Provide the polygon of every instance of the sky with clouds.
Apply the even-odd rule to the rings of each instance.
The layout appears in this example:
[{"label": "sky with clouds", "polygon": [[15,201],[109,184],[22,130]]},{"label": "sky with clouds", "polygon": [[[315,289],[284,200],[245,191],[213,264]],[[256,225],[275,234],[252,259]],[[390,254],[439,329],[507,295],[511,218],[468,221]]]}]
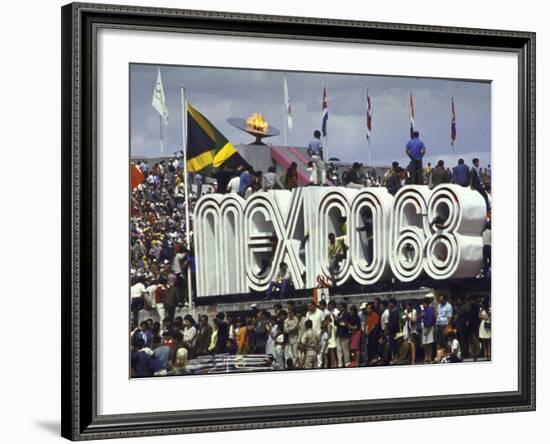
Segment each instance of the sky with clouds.
[{"label": "sky with clouds", "polygon": [[[288,144],[294,146],[306,146],[312,137],[313,130],[321,128],[323,78],[326,84],[329,110],[328,141],[329,156],[348,161],[368,162],[368,145],[366,137],[366,92],[369,87],[372,105],[372,163],[377,165],[388,164],[395,159],[406,165],[404,147],[409,137],[409,92],[413,93],[415,108],[415,126],[427,148],[426,161],[445,160],[446,165],[454,165],[459,157],[463,157],[469,165],[473,157],[479,157],[482,165],[490,164],[491,136],[491,84],[486,82],[423,78],[295,72],[287,72],[288,85],[294,120],[293,130],[287,133]],[[251,143],[252,137],[227,123],[226,118],[233,117],[246,118],[255,112],[263,113],[269,124],[281,130],[281,135],[264,140],[275,145],[283,144],[284,105],[282,72],[233,69],[172,66],[160,66],[170,119],[164,130],[165,155],[181,149],[182,135],[180,85],[185,85],[188,100],[216,126],[234,144]],[[157,157],[160,152],[160,132],[159,115],[151,105],[152,97],[157,75],[157,65],[131,64],[130,69],[130,131],[132,156]],[[450,143],[451,97],[455,99],[457,139],[453,150]]]}]

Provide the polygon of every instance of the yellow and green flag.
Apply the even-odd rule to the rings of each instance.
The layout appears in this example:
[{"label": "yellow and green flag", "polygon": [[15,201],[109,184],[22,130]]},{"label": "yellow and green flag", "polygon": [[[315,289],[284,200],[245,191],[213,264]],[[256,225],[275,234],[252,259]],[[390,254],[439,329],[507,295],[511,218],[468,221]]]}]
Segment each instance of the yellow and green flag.
[{"label": "yellow and green flag", "polygon": [[241,165],[247,165],[246,161],[240,156],[237,150],[217,129],[209,120],[188,102],[187,107],[187,167],[189,172],[197,172],[202,170],[209,166],[216,168],[220,168],[222,164],[230,165],[235,168]]}]

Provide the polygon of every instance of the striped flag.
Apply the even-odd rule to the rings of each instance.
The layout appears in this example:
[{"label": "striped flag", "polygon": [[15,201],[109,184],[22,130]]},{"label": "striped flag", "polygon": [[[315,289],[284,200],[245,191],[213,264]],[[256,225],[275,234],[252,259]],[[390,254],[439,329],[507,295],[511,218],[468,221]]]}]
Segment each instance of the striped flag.
[{"label": "striped flag", "polygon": [[322,133],[323,137],[327,137],[327,132],[328,110],[328,104],[326,92],[326,87],[324,83],[323,84],[323,92],[322,109],[323,113],[322,120]]},{"label": "striped flag", "polygon": [[187,103],[187,169],[191,172],[199,172],[211,165],[215,168],[220,168],[222,164],[228,166],[229,168],[236,169],[240,166],[249,167],[248,163],[241,157],[237,150],[228,140],[208,119],[189,103]]},{"label": "striped flag", "polygon": [[367,90],[367,102],[366,121],[367,133],[366,137],[370,144],[370,142],[372,129],[372,108],[371,99],[368,88]]},{"label": "striped flag", "polygon": [[454,101],[454,97],[452,97],[451,102],[451,144],[454,148],[454,144],[456,139],[457,134],[456,125],[456,118]]},{"label": "striped flag", "polygon": [[414,112],[414,104],[412,92],[410,94],[410,107],[409,111],[410,131],[410,135],[411,139],[413,138],[414,126],[414,121],[415,117]]},{"label": "striped flag", "polygon": [[165,125],[167,125],[169,116],[168,110],[166,104],[166,100],[162,80],[161,75],[160,68],[157,68],[158,73],[152,99],[152,105],[154,108],[160,115]]}]

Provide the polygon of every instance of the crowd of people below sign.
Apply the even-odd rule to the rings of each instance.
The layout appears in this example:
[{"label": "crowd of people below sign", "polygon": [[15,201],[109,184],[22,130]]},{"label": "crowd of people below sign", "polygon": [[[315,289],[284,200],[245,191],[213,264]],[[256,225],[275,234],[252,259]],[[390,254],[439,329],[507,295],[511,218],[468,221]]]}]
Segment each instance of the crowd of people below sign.
[{"label": "crowd of people below sign", "polygon": [[290,300],[285,307],[276,303],[272,310],[257,310],[254,305],[248,313],[227,315],[221,312],[211,316],[199,315],[197,321],[190,315],[172,318],[168,316],[163,319],[162,324],[151,319],[144,320],[138,325],[132,320],[130,330],[132,375],[141,377],[192,373],[185,365],[189,359],[211,355],[264,355],[271,369],[282,370],[437,363],[453,363],[465,360],[491,359],[491,310],[488,296],[458,297],[453,305],[443,294],[437,301],[431,292],[421,301],[398,302],[394,299],[381,300],[377,298],[370,302],[349,306],[344,302],[322,300],[317,304],[312,300],[303,307]]}]

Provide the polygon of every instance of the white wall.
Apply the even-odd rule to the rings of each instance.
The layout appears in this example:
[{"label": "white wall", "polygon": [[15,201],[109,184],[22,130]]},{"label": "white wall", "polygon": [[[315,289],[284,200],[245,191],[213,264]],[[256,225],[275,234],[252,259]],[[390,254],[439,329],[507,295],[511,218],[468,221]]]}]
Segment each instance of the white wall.
[{"label": "white wall", "polygon": [[[0,367],[2,403],[1,430],[3,442],[48,442],[59,440],[60,366],[59,328],[60,274],[60,104],[60,6],[64,3],[58,0],[12,1],[2,4],[0,91],[2,100],[0,108],[0,145],[3,158],[0,226],[2,253],[3,356]],[[548,157],[544,145],[544,110],[550,103],[550,97],[543,78],[543,69],[550,56],[549,33],[545,32],[550,16],[543,8],[544,2],[534,0],[489,2],[462,0],[454,2],[404,0],[366,3],[355,0],[343,0],[336,2],[315,2],[238,0],[225,2],[211,0],[161,1],[117,0],[119,3],[288,15],[299,15],[487,28],[537,31],[537,62],[538,184],[538,270],[545,270],[540,252],[548,246],[541,229],[548,205],[543,205],[542,196],[550,191],[548,178],[542,178],[542,166]],[[548,385],[543,381],[543,353],[550,330],[542,327],[544,283],[542,272],[538,279],[538,412],[530,413],[402,421],[396,422],[253,431],[187,436],[185,442],[213,442],[220,438],[228,442],[299,442],[306,439],[321,442],[332,440],[387,442],[417,440],[431,435],[437,442],[462,443],[466,441],[521,442],[543,431],[543,420],[550,413]],[[174,442],[182,437],[147,438],[139,441]],[[27,158],[23,168],[14,165]],[[30,320],[20,318],[31,312]]]}]

